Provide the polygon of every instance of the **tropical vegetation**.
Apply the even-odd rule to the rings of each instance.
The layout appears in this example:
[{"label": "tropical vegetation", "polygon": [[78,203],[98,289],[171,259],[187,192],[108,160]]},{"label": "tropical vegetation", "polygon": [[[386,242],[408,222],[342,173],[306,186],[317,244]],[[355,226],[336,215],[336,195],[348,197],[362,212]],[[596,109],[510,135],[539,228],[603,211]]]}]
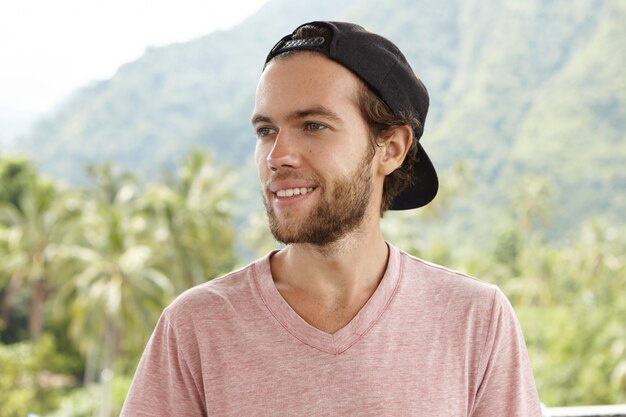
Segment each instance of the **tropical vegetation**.
[{"label": "tropical vegetation", "polygon": [[[185,289],[227,272],[247,260],[237,255],[234,228],[231,221],[230,171],[213,167],[209,153],[194,151],[161,181],[142,184],[133,174],[120,172],[110,165],[89,167],[90,186],[69,189],[44,178],[26,159],[0,158],[0,305],[2,313],[0,324],[0,417],[24,416],[29,412],[44,416],[112,416],[119,411],[141,352],[163,308]],[[574,239],[556,243],[545,240],[541,225],[550,219],[550,185],[540,178],[528,178],[511,191],[509,212],[491,220],[498,233],[490,243],[460,249],[453,240],[423,238],[415,233],[424,223],[440,223],[456,198],[472,188],[461,163],[446,174],[452,185],[443,188],[438,204],[418,212],[388,213],[382,221],[386,238],[418,256],[453,267],[500,286],[509,297],[524,330],[542,401],[549,405],[600,404],[626,402],[626,305],[622,296],[626,283],[626,241],[623,230],[600,219],[589,220],[577,233]],[[258,255],[274,246],[261,217],[253,213],[242,237]]]},{"label": "tropical vegetation", "polygon": [[[0,159],[0,312],[0,358],[2,373],[0,380],[0,416],[25,416],[27,412],[50,413],[56,408],[67,407],[68,398],[74,398],[87,415],[109,416],[118,411],[139,356],[163,308],[185,289],[230,270],[235,266],[234,235],[229,216],[228,172],[212,167],[209,154],[197,151],[190,154],[166,180],[141,186],[132,174],[118,172],[110,165],[89,167],[90,185],[80,189],[67,189],[41,176],[27,160],[12,158]],[[84,392],[98,391],[97,395],[80,395]],[[74,409],[70,415],[83,415]]]}]

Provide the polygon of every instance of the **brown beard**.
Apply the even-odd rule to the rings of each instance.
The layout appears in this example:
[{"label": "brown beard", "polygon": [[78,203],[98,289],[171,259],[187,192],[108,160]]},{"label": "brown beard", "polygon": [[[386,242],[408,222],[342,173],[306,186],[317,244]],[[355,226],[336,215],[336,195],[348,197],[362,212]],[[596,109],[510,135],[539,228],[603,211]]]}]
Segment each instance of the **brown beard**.
[{"label": "brown beard", "polygon": [[269,222],[271,232],[276,240],[285,244],[311,244],[319,246],[324,246],[334,243],[356,229],[363,221],[371,196],[373,186],[371,173],[372,153],[367,151],[365,156],[353,173],[345,177],[333,180],[334,189],[332,195],[328,195],[326,183],[320,179],[315,179],[321,196],[321,200],[308,216],[296,224],[287,218],[279,219],[265,193],[263,199]]}]

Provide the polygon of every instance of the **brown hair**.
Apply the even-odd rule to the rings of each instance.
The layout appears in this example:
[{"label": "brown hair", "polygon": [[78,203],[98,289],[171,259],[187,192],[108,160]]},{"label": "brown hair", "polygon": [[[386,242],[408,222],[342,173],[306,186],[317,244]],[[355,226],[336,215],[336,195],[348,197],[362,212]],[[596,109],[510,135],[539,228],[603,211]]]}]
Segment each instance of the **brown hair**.
[{"label": "brown hair", "polygon": [[406,125],[411,126],[412,136],[410,146],[402,165],[385,177],[381,205],[381,215],[390,207],[395,196],[411,185],[413,181],[412,171],[417,151],[417,140],[421,134],[422,127],[417,117],[411,114],[404,114],[396,115],[389,108],[365,83],[361,83],[358,95],[358,103],[361,111],[369,127],[370,135],[370,143],[373,149],[382,144],[389,136],[392,129]]},{"label": "brown hair", "polygon": [[[356,95],[359,108],[369,127],[369,136],[372,153],[374,155],[377,147],[383,143],[392,129],[405,125],[410,126],[412,131],[412,141],[408,152],[401,166],[385,177],[381,205],[381,216],[391,205],[395,196],[411,185],[413,181],[412,171],[417,149],[417,141],[421,136],[423,127],[416,116],[411,114],[394,114],[388,106],[357,76],[361,85]],[[291,39],[299,39],[315,37],[323,37],[327,43],[331,41],[332,33],[328,28],[317,26],[307,25],[299,28],[293,35]],[[303,51],[289,51],[277,57],[284,57]]]}]

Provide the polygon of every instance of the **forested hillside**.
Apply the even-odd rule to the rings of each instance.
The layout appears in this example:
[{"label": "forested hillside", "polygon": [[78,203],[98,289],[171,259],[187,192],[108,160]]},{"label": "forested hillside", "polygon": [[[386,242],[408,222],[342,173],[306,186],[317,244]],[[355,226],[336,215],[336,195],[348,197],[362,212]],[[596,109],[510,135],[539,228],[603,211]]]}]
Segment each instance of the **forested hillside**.
[{"label": "forested hillside", "polygon": [[[254,141],[249,122],[255,86],[265,55],[275,41],[301,22],[319,19],[352,20],[393,39],[402,48],[430,91],[432,105],[423,142],[442,173],[463,159],[473,187],[452,205],[446,229],[452,236],[462,230],[485,235],[485,219],[502,213],[513,189],[523,194],[528,182],[541,178],[553,216],[546,222],[551,238],[565,236],[586,218],[601,216],[612,222],[624,222],[626,177],[622,168],[626,155],[626,47],[626,4],[619,0],[538,1],[398,0],[383,2],[368,0],[301,2],[274,0],[245,22],[231,30],[213,33],[192,42],[148,50],[141,59],[123,66],[113,78],[85,87],[20,143],[20,149],[40,163],[43,171],[74,183],[83,183],[85,164],[106,161],[142,172],[148,178],[153,178],[166,166],[172,166],[193,147],[213,149],[217,160],[238,168],[238,172],[255,172],[249,167]],[[255,196],[255,179],[241,179],[243,196]]]}]

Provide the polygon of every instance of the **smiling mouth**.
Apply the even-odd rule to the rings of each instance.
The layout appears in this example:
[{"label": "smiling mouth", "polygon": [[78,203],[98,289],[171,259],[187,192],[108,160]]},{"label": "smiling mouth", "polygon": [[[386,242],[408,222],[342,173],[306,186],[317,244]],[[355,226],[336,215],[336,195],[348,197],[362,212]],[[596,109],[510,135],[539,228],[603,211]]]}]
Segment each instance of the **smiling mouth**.
[{"label": "smiling mouth", "polygon": [[279,190],[274,193],[279,197],[289,197],[308,194],[309,193],[313,191],[314,189],[313,187],[305,188],[307,187],[304,187],[300,188],[294,188]]}]

